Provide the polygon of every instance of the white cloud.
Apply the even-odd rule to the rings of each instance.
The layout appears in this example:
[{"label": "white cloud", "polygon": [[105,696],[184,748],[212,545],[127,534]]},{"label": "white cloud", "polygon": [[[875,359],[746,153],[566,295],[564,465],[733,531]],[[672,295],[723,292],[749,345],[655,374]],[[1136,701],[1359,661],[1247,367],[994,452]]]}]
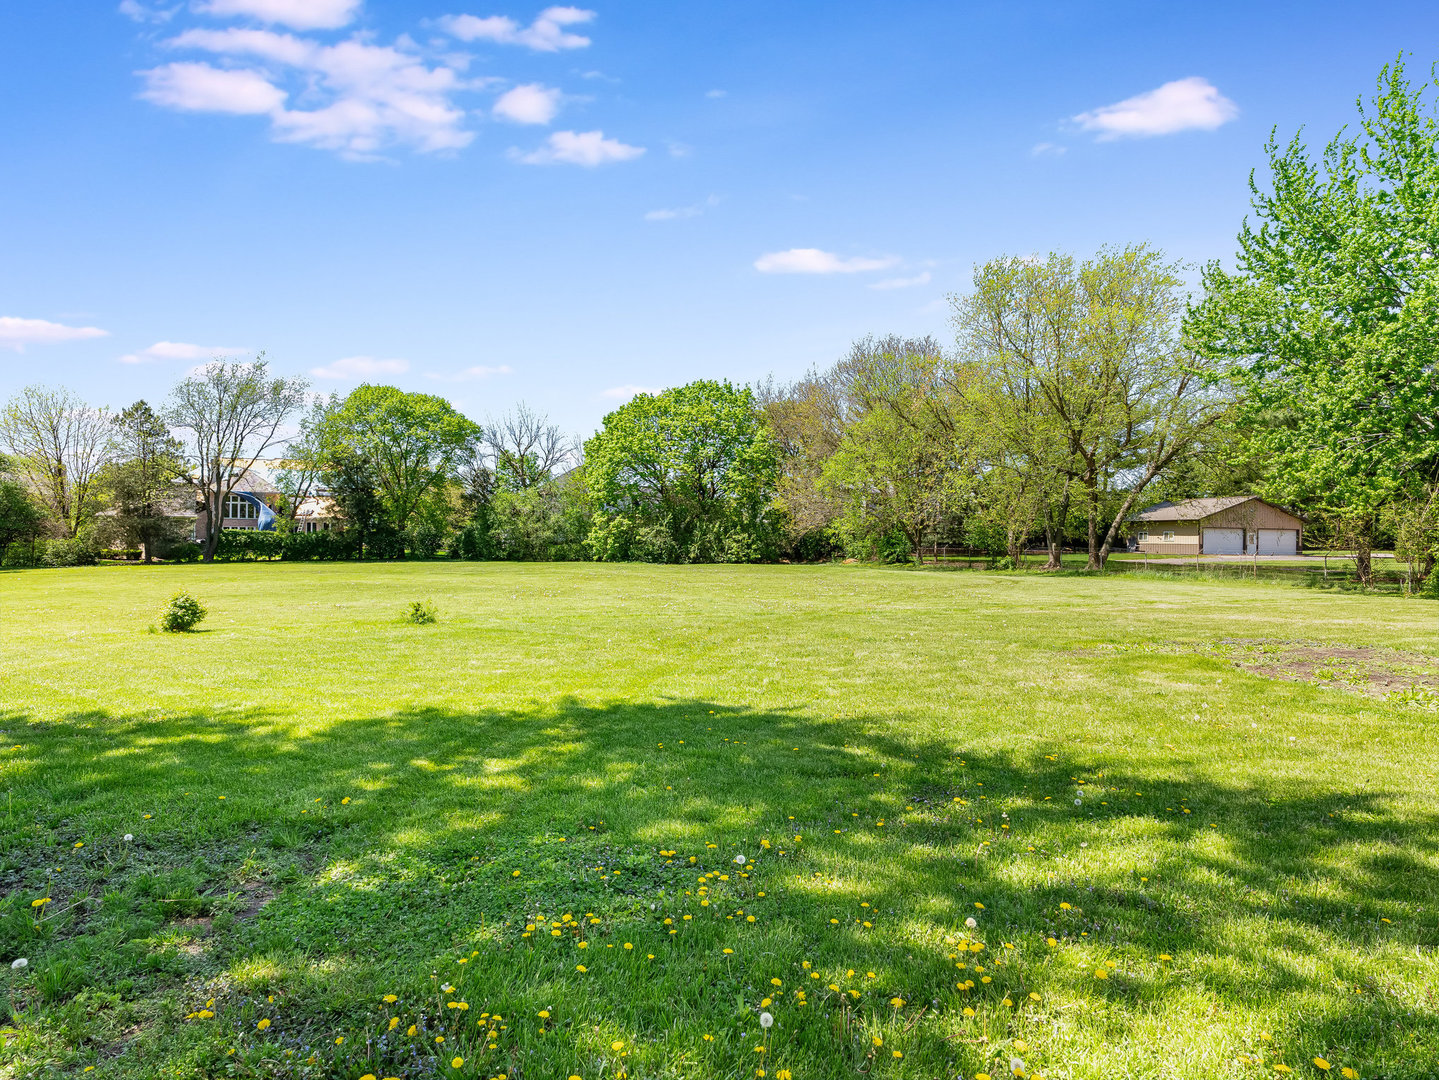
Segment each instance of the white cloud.
[{"label": "white cloud", "polygon": [[474,139],[474,133],[464,129],[465,111],[453,103],[453,94],[472,88],[452,66],[430,66],[400,45],[380,47],[355,38],[329,46],[289,34],[233,27],[222,30],[189,29],[167,42],[170,47],[196,49],[224,56],[250,56],[290,70],[301,93],[328,103],[305,109],[284,108],[287,94],[256,69],[216,69],[206,64],[171,64],[147,74],[151,84],[143,96],[169,107],[210,111],[265,113],[271,117],[273,136],[280,141],[306,143],[358,159],[372,158],[389,145],[402,142],[427,152],[459,149]]},{"label": "white cloud", "polygon": [[512,373],[512,369],[507,365],[490,366],[476,365],[451,374],[433,373],[426,373],[426,378],[447,382],[466,382],[484,379],[497,375],[506,375]]},{"label": "white cloud", "polygon": [[707,99],[718,99],[726,97],[728,92],[723,89],[711,89],[704,94]]},{"label": "white cloud", "polygon": [[281,24],[299,30],[334,29],[347,25],[358,13],[362,0],[209,0],[196,6],[198,11],[222,18],[239,17],[250,17],[266,23]]},{"label": "white cloud", "polygon": [[496,101],[493,112],[499,118],[522,124],[548,124],[557,113],[561,97],[561,91],[535,83],[519,85],[506,92]]},{"label": "white cloud", "polygon": [[910,277],[902,277],[886,279],[869,284],[869,288],[879,290],[888,290],[901,289],[925,285],[931,281],[931,273],[926,270],[917,275]]},{"label": "white cloud", "polygon": [[645,148],[628,145],[613,139],[605,139],[601,130],[582,133],[563,131],[551,134],[545,146],[528,153],[511,149],[511,157],[526,164],[573,164],[589,167],[634,159],[645,153]]},{"label": "white cloud", "polygon": [[151,22],[162,23],[169,20],[179,8],[164,9],[148,7],[137,0],[121,0],[118,9],[119,13],[136,22]]},{"label": "white cloud", "polygon": [[0,316],[0,348],[21,352],[30,344],[49,344],[109,336],[107,331],[94,327],[75,327],[40,319],[33,319],[5,316]]},{"label": "white cloud", "polygon": [[900,260],[895,255],[878,258],[855,257],[843,258],[833,253],[811,248],[797,248],[784,251],[764,254],[753,262],[754,268],[763,273],[823,274],[865,272],[886,269],[897,264]]},{"label": "white cloud", "polygon": [[501,44],[513,44],[547,52],[586,47],[592,42],[588,37],[566,31],[564,27],[587,23],[594,19],[595,12],[571,6],[555,6],[543,10],[530,26],[522,27],[514,20],[506,16],[479,17],[467,14],[446,16],[439,20],[441,26],[451,35],[465,42],[485,40]]},{"label": "white cloud", "polygon": [[619,399],[628,400],[640,394],[658,394],[662,392],[663,388],[650,387],[633,385],[626,385],[609,388],[602,391],[600,397],[608,399]]},{"label": "white cloud", "polygon": [[648,221],[663,221],[687,219],[702,215],[706,209],[716,207],[721,201],[720,196],[711,195],[702,203],[682,207],[651,210],[644,215],[644,219]]},{"label": "white cloud", "polygon": [[251,350],[245,347],[208,346],[196,344],[165,341],[161,340],[135,353],[121,355],[119,362],[129,364],[138,364],[166,360],[194,360],[247,353]]},{"label": "white cloud", "polygon": [[381,375],[395,375],[402,374],[409,370],[409,362],[402,359],[377,359],[367,356],[354,356],[337,360],[328,365],[311,369],[310,375],[325,379],[346,380]]},{"label": "white cloud", "polygon": [[247,70],[222,70],[205,63],[177,62],[141,72],[147,83],[140,97],[168,108],[190,111],[220,112],[243,115],[268,114],[280,109],[288,95],[258,72]]},{"label": "white cloud", "polygon": [[1169,134],[1191,129],[1212,130],[1236,118],[1239,111],[1236,104],[1224,96],[1204,78],[1196,76],[1169,82],[1155,89],[1107,106],[1073,116],[1081,130],[1096,132],[1099,140],[1106,141],[1124,137],[1145,137]]},{"label": "white cloud", "polygon": [[1030,154],[1035,157],[1050,156],[1061,156],[1067,151],[1066,147],[1049,142],[1041,142],[1034,145],[1031,149]]}]

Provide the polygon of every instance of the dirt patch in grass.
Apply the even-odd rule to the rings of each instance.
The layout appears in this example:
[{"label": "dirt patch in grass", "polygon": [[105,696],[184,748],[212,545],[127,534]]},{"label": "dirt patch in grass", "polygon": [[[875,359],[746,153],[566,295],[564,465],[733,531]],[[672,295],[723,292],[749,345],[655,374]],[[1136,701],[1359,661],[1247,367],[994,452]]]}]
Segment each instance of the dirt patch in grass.
[{"label": "dirt patch in grass", "polygon": [[247,882],[242,887],[246,905],[234,915],[237,921],[244,921],[254,917],[274,898],[275,894],[274,890],[260,882]]},{"label": "dirt patch in grass", "polygon": [[1302,682],[1384,698],[1397,694],[1439,694],[1439,658],[1373,647],[1342,646],[1300,641],[1292,642],[1238,639],[1216,642],[1215,647],[1225,652],[1236,667],[1270,678]]},{"label": "dirt patch in grass", "polygon": [[1099,653],[1206,654],[1225,659],[1241,670],[1276,680],[1299,682],[1427,708],[1439,708],[1439,657],[1390,649],[1296,640],[1234,638],[1196,644],[1101,645],[1087,651]]}]

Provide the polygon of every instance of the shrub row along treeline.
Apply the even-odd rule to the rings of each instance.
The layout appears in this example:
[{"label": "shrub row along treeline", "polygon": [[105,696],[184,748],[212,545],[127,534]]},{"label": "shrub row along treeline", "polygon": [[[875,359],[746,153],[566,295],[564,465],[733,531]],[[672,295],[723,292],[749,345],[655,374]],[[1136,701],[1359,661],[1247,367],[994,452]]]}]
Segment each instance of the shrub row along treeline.
[{"label": "shrub row along treeline", "polygon": [[[0,413],[0,539],[9,562],[85,560],[103,543],[181,559],[457,558],[735,561],[836,556],[920,560],[929,545],[958,545],[1012,558],[1041,543],[1055,568],[1066,544],[1086,548],[1090,568],[1101,568],[1136,508],[1164,499],[1257,492],[1306,514],[1310,542],[1354,551],[1361,580],[1371,579],[1370,550],[1391,543],[1419,579],[1431,574],[1439,548],[1439,259],[1439,149],[1432,86],[1413,88],[1398,63],[1386,69],[1356,132],[1336,135],[1317,162],[1299,141],[1269,145],[1270,187],[1253,187],[1253,218],[1242,226],[1234,269],[1205,266],[1197,299],[1184,286],[1185,268],[1145,245],[1104,249],[1094,256],[1001,257],[976,268],[971,291],[951,299],[955,345],[893,337],[861,340],[840,363],[789,384],[742,388],[707,380],[631,400],[582,445],[524,406],[482,428],[437,397],[366,384],[343,398],[309,399],[303,381],[271,377],[264,362],[217,362],[180,383],[160,412],[141,401],[113,417],[62,391],[29,388]],[[227,498],[266,455],[279,458],[274,532],[218,529]],[[320,500],[332,512],[330,532],[299,532],[297,514]],[[183,539],[201,508],[201,543]],[[300,415],[298,438],[279,436]]]}]

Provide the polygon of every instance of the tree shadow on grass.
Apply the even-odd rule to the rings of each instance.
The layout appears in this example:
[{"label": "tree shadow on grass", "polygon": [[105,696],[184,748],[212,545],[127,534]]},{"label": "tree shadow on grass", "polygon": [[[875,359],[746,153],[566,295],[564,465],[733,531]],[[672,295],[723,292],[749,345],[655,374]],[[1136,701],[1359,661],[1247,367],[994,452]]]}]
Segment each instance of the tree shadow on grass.
[{"label": "tree shadow on grass", "polygon": [[[849,1075],[874,1053],[859,1034],[903,1018],[890,999],[929,1010],[908,1032],[908,1062],[943,1073],[981,1066],[1001,1038],[1057,1031],[1067,1009],[1132,1039],[1156,1013],[1170,1024],[1213,1025],[1213,1050],[1191,1058],[1194,1070],[1211,1069],[1236,1049],[1216,1014],[1249,1017],[1313,1052],[1393,1060],[1439,1043],[1434,1004],[1406,953],[1428,954],[1439,941],[1419,913],[1439,902],[1434,815],[1396,815],[1386,794],[1317,783],[1272,790],[1090,766],[1060,747],[1024,758],[967,754],[960,745],[896,737],[887,717],[819,721],[796,712],[743,710],[700,701],[601,706],[565,699],[536,712],[412,710],[301,729],[262,708],[177,716],[74,715],[54,724],[1,715],[10,799],[0,838],[0,881],[10,902],[5,948],[28,950],[38,970],[68,956],[84,962],[85,979],[48,1003],[24,974],[9,978],[41,1016],[87,985],[143,1003],[230,995],[232,1022],[218,1042],[153,1006],[153,1035],[115,1044],[122,1055],[213,1051],[244,1036],[256,1055],[254,1025],[280,994],[270,1038],[301,1045],[373,1026],[380,995],[396,993],[422,1028],[439,1031],[453,1018],[434,1005],[436,979],[503,1014],[549,1008],[647,1040],[662,1062],[728,1023],[731,1058],[745,1062],[737,1041],[773,978],[811,993],[809,1012],[792,1009],[793,1053],[811,1076]],[[593,1063],[588,1026],[563,1044],[517,1033],[511,1050],[565,1068]],[[15,913],[43,894],[64,914],[27,939]],[[327,1048],[336,1076],[400,1050],[368,1039],[370,1059]],[[219,919],[198,941],[175,935],[173,913],[199,911]],[[255,882],[274,898],[260,910],[244,899]],[[728,1058],[708,1075],[739,1074]]]}]

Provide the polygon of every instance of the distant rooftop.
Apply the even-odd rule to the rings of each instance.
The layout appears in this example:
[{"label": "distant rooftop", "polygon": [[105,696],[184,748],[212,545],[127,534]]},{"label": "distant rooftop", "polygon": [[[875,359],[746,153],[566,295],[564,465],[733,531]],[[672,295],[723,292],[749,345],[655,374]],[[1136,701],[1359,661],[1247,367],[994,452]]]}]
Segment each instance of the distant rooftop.
[{"label": "distant rooftop", "polygon": [[1191,521],[1200,520],[1227,509],[1252,500],[1262,501],[1251,495],[1199,498],[1175,502],[1163,502],[1147,508],[1133,515],[1131,520],[1146,521]]}]

